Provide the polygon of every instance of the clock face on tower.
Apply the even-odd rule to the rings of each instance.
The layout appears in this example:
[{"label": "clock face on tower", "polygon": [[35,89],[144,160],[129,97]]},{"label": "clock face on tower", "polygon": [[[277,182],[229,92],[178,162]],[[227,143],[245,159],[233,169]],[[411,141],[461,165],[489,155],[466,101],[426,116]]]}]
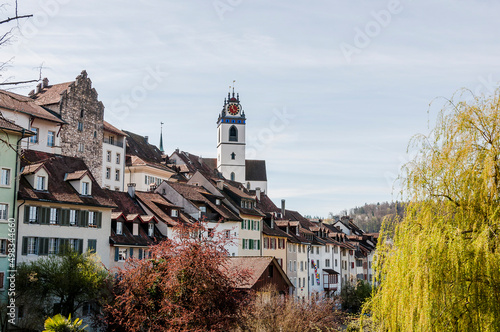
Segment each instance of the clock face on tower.
[{"label": "clock face on tower", "polygon": [[237,104],[229,104],[227,109],[229,113],[229,114],[233,115],[237,115],[239,113],[241,106]]}]

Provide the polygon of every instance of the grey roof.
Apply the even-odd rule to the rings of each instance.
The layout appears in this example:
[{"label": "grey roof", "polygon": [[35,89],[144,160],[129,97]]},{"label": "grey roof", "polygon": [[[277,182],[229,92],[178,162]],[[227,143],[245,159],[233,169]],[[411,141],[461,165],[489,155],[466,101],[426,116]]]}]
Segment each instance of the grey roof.
[{"label": "grey roof", "polygon": [[267,176],[265,160],[246,160],[246,176],[245,176],[247,181],[267,181]]}]

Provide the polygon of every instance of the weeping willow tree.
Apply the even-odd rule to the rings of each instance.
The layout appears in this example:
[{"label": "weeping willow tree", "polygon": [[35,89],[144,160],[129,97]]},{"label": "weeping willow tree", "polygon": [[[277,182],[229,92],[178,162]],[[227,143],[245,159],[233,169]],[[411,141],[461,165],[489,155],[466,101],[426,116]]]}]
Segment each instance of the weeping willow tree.
[{"label": "weeping willow tree", "polygon": [[370,312],[376,331],[500,331],[500,196],[500,95],[498,91],[493,97],[473,97],[470,101],[448,102],[440,113],[436,126],[428,136],[418,135],[409,143],[419,151],[411,162],[403,167],[403,192],[409,203],[404,219],[393,229],[383,228],[378,246],[377,275],[380,286],[363,309]]}]

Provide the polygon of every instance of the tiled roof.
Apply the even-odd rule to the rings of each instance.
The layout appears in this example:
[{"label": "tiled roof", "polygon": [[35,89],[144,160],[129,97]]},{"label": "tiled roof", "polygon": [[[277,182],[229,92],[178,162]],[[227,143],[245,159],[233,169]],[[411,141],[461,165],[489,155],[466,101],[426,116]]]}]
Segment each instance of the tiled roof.
[{"label": "tiled roof", "polygon": [[245,163],[246,180],[249,181],[267,181],[267,176],[265,160],[246,160]]},{"label": "tiled roof", "polygon": [[138,157],[146,162],[162,164],[163,160],[161,151],[155,146],[151,144],[149,144],[145,137],[139,135],[128,131],[124,131],[127,135],[127,154]]},{"label": "tiled roof", "polygon": [[21,175],[26,175],[36,173],[39,169],[43,167],[44,163],[42,162],[38,163],[36,163],[24,166],[21,171]]},{"label": "tiled roof", "polygon": [[9,120],[4,118],[0,111],[0,129],[6,130],[7,131],[23,133],[24,131],[24,137],[27,137],[35,135],[35,133],[20,126]]},{"label": "tiled roof", "polygon": [[211,177],[215,174],[216,164],[216,158],[202,158],[196,155],[183,151],[176,151],[172,154],[176,154],[180,158],[187,168],[189,172],[193,174],[199,171],[203,174]]},{"label": "tiled roof", "polygon": [[103,130],[106,131],[116,134],[120,136],[126,136],[128,135],[124,132],[115,127],[106,121],[103,121]]},{"label": "tiled roof", "polygon": [[142,203],[160,220],[171,226],[178,226],[179,222],[170,217],[167,213],[162,206],[175,206],[169,202],[159,194],[150,192],[142,192],[136,191],[135,194],[138,200]]},{"label": "tiled roof", "polygon": [[261,193],[260,198],[257,202],[257,207],[264,212],[269,213],[281,213],[281,209],[276,206],[272,201],[265,193]]},{"label": "tiled roof", "polygon": [[277,227],[273,228],[270,228],[266,223],[263,223],[263,230],[262,228],[263,234],[270,236],[283,237],[290,238],[290,236],[288,234]]},{"label": "tiled roof", "polygon": [[10,110],[15,111],[34,116],[34,117],[58,123],[65,123],[63,120],[51,112],[37,104],[30,98],[10,92],[11,91],[0,90],[0,108],[4,108]]},{"label": "tiled roof", "polygon": [[50,105],[59,103],[61,99],[61,94],[68,89],[69,85],[74,84],[74,80],[73,82],[69,82],[52,85],[43,88],[37,93],[33,96],[33,100],[39,105]]},{"label": "tiled roof", "polygon": [[79,194],[70,183],[64,181],[65,174],[80,170],[87,168],[83,160],[79,158],[57,155],[31,150],[25,150],[21,160],[21,167],[32,165],[37,169],[42,163],[48,174],[48,190],[44,191],[34,190],[25,177],[23,175],[20,180],[20,186],[18,196],[19,199],[66,203],[91,206],[116,207],[113,202],[95,180],[89,172],[92,183],[92,196],[84,196]]},{"label": "tiled roof", "polygon": [[[241,271],[245,270],[249,272],[249,278],[244,281],[238,280],[234,282],[234,287],[240,289],[251,289],[260,281],[262,276],[270,264],[272,264],[274,258],[269,256],[258,256],[260,257],[253,256],[249,256],[245,257],[241,256],[239,257],[228,257],[227,262],[226,268],[230,271],[240,270]],[[287,276],[281,270],[280,272],[284,279],[289,286],[293,286],[292,285]],[[279,267],[279,265],[274,263],[275,267]]]},{"label": "tiled roof", "polygon": [[80,170],[78,171],[73,172],[69,173],[66,173],[65,178],[66,181],[79,180],[89,173],[88,170]]},{"label": "tiled roof", "polygon": [[135,200],[130,197],[128,193],[124,192],[117,191],[113,191],[105,188],[105,192],[108,197],[113,200],[113,201],[116,206],[116,208],[112,211],[122,213],[126,216],[128,214],[134,214],[141,215],[146,214],[144,210],[137,204]]}]

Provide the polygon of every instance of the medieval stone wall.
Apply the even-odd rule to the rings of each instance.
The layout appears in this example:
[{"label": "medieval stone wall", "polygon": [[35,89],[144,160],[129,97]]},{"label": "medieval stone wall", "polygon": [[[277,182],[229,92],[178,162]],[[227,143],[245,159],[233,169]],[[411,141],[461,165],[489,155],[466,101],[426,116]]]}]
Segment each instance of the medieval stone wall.
[{"label": "medieval stone wall", "polygon": [[103,155],[102,157],[104,106],[98,99],[98,95],[87,75],[86,71],[83,71],[61,96],[60,109],[61,118],[68,123],[61,128],[62,155],[65,155],[83,158],[86,164],[94,177],[101,186],[102,182],[102,169]]}]

